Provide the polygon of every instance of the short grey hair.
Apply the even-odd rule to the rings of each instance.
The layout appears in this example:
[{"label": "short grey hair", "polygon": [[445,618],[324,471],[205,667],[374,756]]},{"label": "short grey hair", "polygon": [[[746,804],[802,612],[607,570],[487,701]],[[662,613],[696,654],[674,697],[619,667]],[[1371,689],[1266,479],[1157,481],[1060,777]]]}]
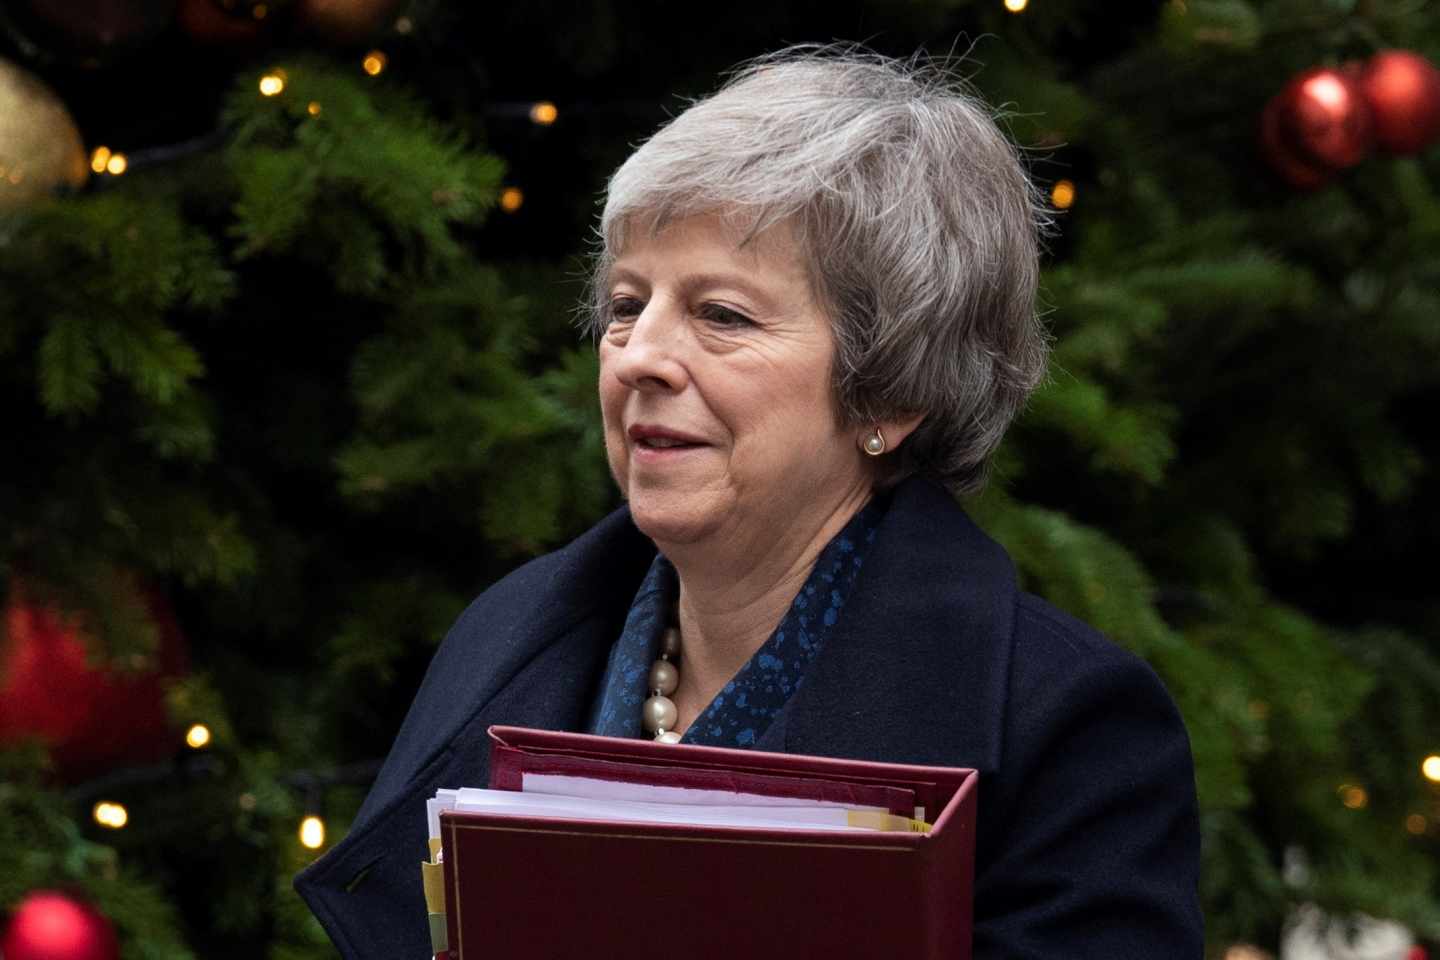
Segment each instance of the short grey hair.
[{"label": "short grey hair", "polygon": [[693,103],[636,150],[609,180],[591,275],[586,320],[597,337],[608,323],[609,271],[633,227],[660,231],[667,223],[700,213],[721,213],[749,238],[780,222],[793,226],[817,301],[831,320],[836,351],[832,378],[839,422],[853,426],[924,413],[924,420],[893,457],[885,457],[884,484],[921,472],[935,476],[958,496],[983,487],[989,457],[1045,372],[1049,344],[1036,308],[1041,240],[1048,227],[1047,207],[989,108],[948,65],[919,57],[903,62],[851,47],[805,45],[764,56],[740,66],[717,93]]}]

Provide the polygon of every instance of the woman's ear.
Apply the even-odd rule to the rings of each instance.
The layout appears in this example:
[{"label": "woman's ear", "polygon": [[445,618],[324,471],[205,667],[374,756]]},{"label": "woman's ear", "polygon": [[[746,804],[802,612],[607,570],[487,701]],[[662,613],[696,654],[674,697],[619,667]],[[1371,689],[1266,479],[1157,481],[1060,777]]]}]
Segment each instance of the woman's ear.
[{"label": "woman's ear", "polygon": [[924,412],[913,415],[879,422],[878,426],[885,438],[889,449],[894,450],[898,449],[903,443],[919,426],[925,418]]}]

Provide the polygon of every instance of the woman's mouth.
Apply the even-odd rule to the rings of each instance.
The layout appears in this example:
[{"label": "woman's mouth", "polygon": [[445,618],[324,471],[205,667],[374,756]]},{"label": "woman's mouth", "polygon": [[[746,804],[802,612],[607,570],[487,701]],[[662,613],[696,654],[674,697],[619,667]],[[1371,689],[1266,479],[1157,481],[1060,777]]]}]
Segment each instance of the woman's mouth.
[{"label": "woman's mouth", "polygon": [[626,431],[637,454],[648,457],[661,457],[672,456],[709,445],[698,438],[679,431],[652,425],[637,424]]},{"label": "woman's mouth", "polygon": [[667,449],[698,446],[701,444],[664,437],[649,437],[638,440],[636,445],[652,449]]}]

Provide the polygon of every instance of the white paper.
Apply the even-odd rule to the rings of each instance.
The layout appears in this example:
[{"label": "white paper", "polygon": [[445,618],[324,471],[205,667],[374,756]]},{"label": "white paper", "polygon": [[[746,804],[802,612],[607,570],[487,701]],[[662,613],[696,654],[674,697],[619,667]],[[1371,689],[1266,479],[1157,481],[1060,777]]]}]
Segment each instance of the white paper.
[{"label": "white paper", "polygon": [[436,796],[427,800],[427,820],[429,832],[428,836],[433,839],[440,839],[439,813],[443,810],[454,808],[456,795],[459,791],[452,789],[442,789],[437,791]]},{"label": "white paper", "polygon": [[522,790],[526,793],[558,795],[603,800],[654,802],[681,805],[698,805],[767,808],[832,808],[887,812],[886,807],[846,804],[842,802],[771,796],[722,790],[633,783],[573,776],[527,773],[522,774]]},{"label": "white paper", "polygon": [[596,821],[638,822],[790,830],[820,830],[844,832],[874,832],[867,828],[849,826],[847,807],[814,805],[786,806],[709,805],[605,799],[474,788],[463,788],[457,791],[454,808],[457,812],[478,811],[500,815]]}]

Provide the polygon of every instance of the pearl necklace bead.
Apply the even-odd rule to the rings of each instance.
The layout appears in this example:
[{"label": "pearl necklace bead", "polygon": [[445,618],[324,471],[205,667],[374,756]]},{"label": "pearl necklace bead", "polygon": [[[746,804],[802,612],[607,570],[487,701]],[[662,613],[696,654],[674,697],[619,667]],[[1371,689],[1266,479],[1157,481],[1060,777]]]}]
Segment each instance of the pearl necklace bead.
[{"label": "pearl necklace bead", "polygon": [[681,635],[677,626],[666,627],[661,639],[659,658],[652,663],[647,682],[651,695],[642,706],[642,718],[645,729],[654,735],[656,741],[667,743],[678,743],[682,736],[673,729],[678,720],[678,709],[670,697],[678,687],[679,679],[678,662],[681,645]]}]

